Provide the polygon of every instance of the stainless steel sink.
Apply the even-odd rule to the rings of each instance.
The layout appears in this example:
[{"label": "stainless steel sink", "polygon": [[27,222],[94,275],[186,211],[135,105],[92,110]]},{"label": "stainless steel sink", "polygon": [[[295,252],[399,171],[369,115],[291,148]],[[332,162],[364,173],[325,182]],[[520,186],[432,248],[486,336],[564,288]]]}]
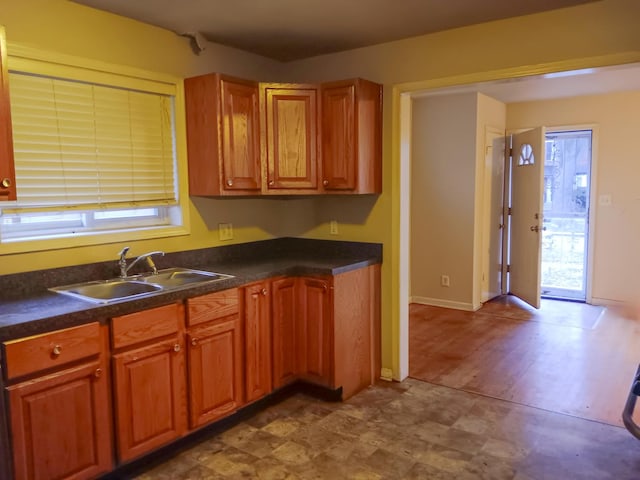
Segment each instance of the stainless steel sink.
[{"label": "stainless steel sink", "polygon": [[232,276],[217,273],[181,268],[171,268],[169,269],[161,270],[154,274],[143,275],[137,279],[152,284],[158,285],[165,289],[177,288],[182,286],[196,283],[207,282],[226,279]]},{"label": "stainless steel sink", "polygon": [[157,292],[174,290],[185,286],[208,282],[224,280],[232,277],[231,275],[181,268],[160,269],[157,273],[138,275],[131,277],[86,282],[50,288],[51,291],[98,303],[107,303],[146,296]]},{"label": "stainless steel sink", "polygon": [[131,280],[119,279],[87,282],[52,288],[49,290],[100,303],[105,303],[122,299],[142,296],[155,292],[160,291],[162,287],[144,282]]}]

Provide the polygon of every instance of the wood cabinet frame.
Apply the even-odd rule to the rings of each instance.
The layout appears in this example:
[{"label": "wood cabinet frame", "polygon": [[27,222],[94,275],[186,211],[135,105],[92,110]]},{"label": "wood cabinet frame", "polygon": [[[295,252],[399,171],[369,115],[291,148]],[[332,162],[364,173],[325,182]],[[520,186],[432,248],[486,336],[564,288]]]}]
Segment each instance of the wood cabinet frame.
[{"label": "wood cabinet frame", "polygon": [[7,201],[16,200],[16,182],[14,160],[14,155],[10,106],[8,70],[7,67],[7,51],[5,33],[4,27],[0,27],[0,201]]}]

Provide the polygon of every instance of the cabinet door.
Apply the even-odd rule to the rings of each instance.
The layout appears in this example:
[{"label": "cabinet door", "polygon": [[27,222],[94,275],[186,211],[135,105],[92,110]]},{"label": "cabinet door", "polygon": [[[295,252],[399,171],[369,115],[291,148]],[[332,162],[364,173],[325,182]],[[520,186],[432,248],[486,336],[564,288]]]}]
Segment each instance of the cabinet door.
[{"label": "cabinet door", "polygon": [[353,190],[356,186],[356,152],[355,109],[355,85],[342,85],[331,87],[322,87],[322,130],[323,184],[325,190]]},{"label": "cabinet door", "polygon": [[266,190],[301,189],[314,190],[318,188],[317,171],[318,154],[317,129],[318,124],[317,87],[300,85],[279,86],[275,84],[261,85],[261,105],[266,117],[265,147],[267,163]]},{"label": "cabinet door", "polygon": [[273,359],[273,380],[274,388],[279,388],[295,380],[299,372],[296,344],[297,320],[296,316],[298,299],[297,290],[297,283],[295,278],[284,278],[272,281],[272,297]]},{"label": "cabinet door", "polygon": [[16,479],[72,479],[76,480],[93,478],[112,469],[111,424],[107,377],[99,362],[95,361],[22,383],[7,388],[9,401],[13,445],[14,473]]},{"label": "cabinet door", "polygon": [[121,461],[129,460],[181,436],[186,430],[186,402],[184,356],[182,341],[177,338],[163,341],[117,354],[113,356],[117,438],[118,442],[118,456]]},{"label": "cabinet door", "polygon": [[235,314],[223,320],[194,329],[188,335],[189,384],[190,402],[190,428],[195,428],[222,417],[231,413],[242,405],[243,374],[244,364],[243,365],[241,326],[239,316]]},{"label": "cabinet door", "polygon": [[271,371],[272,367],[271,358],[271,327],[269,282],[258,282],[244,288],[245,352],[246,401],[251,402],[271,392]]},{"label": "cabinet door", "polygon": [[12,127],[10,113],[9,87],[7,67],[7,54],[4,28],[0,26],[0,201],[16,200],[16,193],[14,163],[14,154],[12,136]]},{"label": "cabinet door", "polygon": [[325,191],[340,193],[373,194],[382,192],[382,85],[361,79],[327,83],[322,85],[322,154],[323,184]]},{"label": "cabinet door", "polygon": [[299,329],[297,335],[297,346],[301,377],[308,381],[331,387],[333,386],[332,369],[332,303],[331,286],[328,280],[316,278],[299,278],[299,311],[298,315]]},{"label": "cabinet door", "polygon": [[237,191],[244,194],[261,192],[261,180],[259,134],[258,95],[258,85],[249,82],[243,83],[223,77],[221,81],[222,148],[223,168],[223,187],[225,191],[232,192]]}]

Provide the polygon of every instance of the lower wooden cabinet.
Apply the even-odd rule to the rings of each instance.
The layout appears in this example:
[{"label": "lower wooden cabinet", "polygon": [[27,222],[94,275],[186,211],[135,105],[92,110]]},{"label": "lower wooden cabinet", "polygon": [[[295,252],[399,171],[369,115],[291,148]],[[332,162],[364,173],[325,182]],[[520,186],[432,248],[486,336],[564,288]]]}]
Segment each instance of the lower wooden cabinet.
[{"label": "lower wooden cabinet", "polygon": [[333,339],[332,332],[333,328],[332,307],[332,287],[330,278],[311,278],[303,277],[298,279],[299,285],[299,296],[297,322],[296,347],[299,365],[299,376],[304,380],[324,386],[333,387],[332,366],[333,347],[332,343]]},{"label": "lower wooden cabinet", "polygon": [[246,399],[248,403],[259,399],[272,391],[271,308],[270,281],[252,283],[244,288],[244,316],[245,328],[244,332],[245,342],[245,388]]},{"label": "lower wooden cabinet", "polygon": [[273,388],[279,388],[297,380],[300,372],[300,362],[297,345],[298,319],[298,280],[293,277],[275,279],[271,282],[272,300],[272,335],[273,357]]},{"label": "lower wooden cabinet", "polygon": [[199,327],[189,331],[187,339],[188,346],[190,427],[195,428],[216,420],[236,411],[243,404],[243,373],[244,367],[241,323],[238,313],[222,319]]},{"label": "lower wooden cabinet", "polygon": [[333,389],[342,388],[342,398],[346,399],[374,382],[380,371],[379,266],[375,265],[332,276],[285,278],[272,281],[273,369],[273,383],[276,388],[299,379]]},{"label": "lower wooden cabinet", "polygon": [[342,388],[343,400],[374,382],[380,370],[379,292],[381,267],[376,265],[332,276],[281,277],[188,299],[185,304],[180,302],[113,318],[110,327],[97,322],[1,344],[15,480],[38,479],[84,480],[97,477],[113,468],[115,446],[117,464],[127,462],[180,438],[190,430],[222,418],[281,387],[300,379],[333,389]]},{"label": "lower wooden cabinet", "polygon": [[183,305],[175,304],[156,308],[112,319],[112,328],[114,348],[126,345],[123,350],[113,355],[116,436],[119,461],[126,461],[142,455],[183,435],[187,431],[186,404],[184,336],[183,326]]},{"label": "lower wooden cabinet", "polygon": [[24,372],[33,368],[37,364],[41,371],[31,371],[34,375],[6,388],[8,398],[12,441],[14,478],[18,480],[29,479],[90,479],[109,471],[113,467],[112,450],[111,407],[109,400],[109,378],[103,346],[106,342],[106,327],[90,324],[3,344],[7,371]]},{"label": "lower wooden cabinet", "polygon": [[334,388],[341,387],[343,401],[373,383],[380,376],[380,265],[374,265],[332,276],[332,307],[333,381]]}]

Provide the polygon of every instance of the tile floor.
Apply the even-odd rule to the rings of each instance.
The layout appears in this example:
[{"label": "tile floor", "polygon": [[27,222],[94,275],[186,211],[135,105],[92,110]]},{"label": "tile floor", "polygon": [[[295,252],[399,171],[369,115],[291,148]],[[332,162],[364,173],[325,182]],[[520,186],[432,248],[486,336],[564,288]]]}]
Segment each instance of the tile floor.
[{"label": "tile floor", "polygon": [[622,428],[525,406],[411,379],[401,383],[380,383],[341,403],[329,403],[299,394],[265,410],[248,420],[183,452],[138,476],[136,480],[259,479],[264,480],[329,479],[457,479],[569,480],[573,479],[628,480],[640,478],[640,443]]}]

